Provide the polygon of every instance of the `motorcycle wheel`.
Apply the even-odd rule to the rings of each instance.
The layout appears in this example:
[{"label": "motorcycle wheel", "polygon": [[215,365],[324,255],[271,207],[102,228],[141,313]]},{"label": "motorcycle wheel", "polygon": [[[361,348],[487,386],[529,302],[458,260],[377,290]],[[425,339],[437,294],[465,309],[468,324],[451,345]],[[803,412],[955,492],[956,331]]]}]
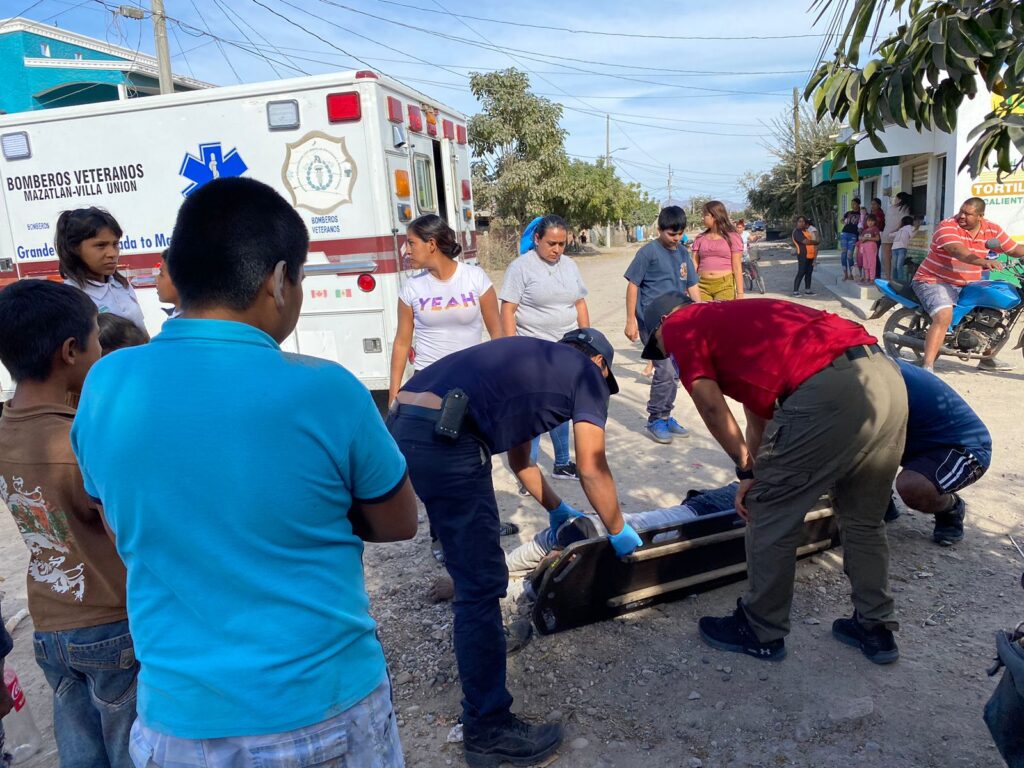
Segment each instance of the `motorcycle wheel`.
[{"label": "motorcycle wheel", "polygon": [[901,308],[892,314],[888,319],[884,327],[884,347],[889,356],[917,364],[921,364],[924,358],[923,352],[897,341],[890,341],[889,334],[894,334],[898,336],[909,336],[916,339],[924,340],[930,321],[918,311],[906,308]]}]

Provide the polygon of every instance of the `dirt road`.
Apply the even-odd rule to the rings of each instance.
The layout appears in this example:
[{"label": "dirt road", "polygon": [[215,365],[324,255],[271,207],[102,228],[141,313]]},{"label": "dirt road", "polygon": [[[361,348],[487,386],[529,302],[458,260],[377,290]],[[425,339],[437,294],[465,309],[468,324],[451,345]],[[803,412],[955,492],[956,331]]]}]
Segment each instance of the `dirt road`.
[{"label": "dirt road", "polygon": [[[1024,428],[1018,415],[1024,393],[1024,365],[1009,373],[980,374],[961,363],[939,362],[938,373],[966,397],[990,427],[995,441],[995,462],[984,480],[966,492],[969,533],[962,544],[945,550],[931,543],[931,519],[908,513],[890,527],[893,586],[899,606],[901,661],[887,668],[876,667],[829,635],[832,619],[850,613],[848,587],[837,551],[799,565],[788,659],[775,665],[710,649],[697,639],[696,621],[701,615],[731,612],[743,584],[560,635],[538,638],[509,661],[509,683],[519,712],[538,718],[558,718],[566,723],[568,740],[553,764],[564,768],[718,766],[959,766],[977,768],[1002,765],[980,716],[995,682],[984,674],[994,652],[993,633],[1024,618],[1024,596],[1018,583],[1024,562],[1006,536],[1021,534],[1020,505]],[[365,559],[368,584],[394,681],[407,763],[414,768],[462,765],[460,746],[445,743],[459,709],[460,695],[452,650],[450,609],[427,600],[427,584],[441,571],[428,553],[426,526],[412,543],[368,546]],[[687,489],[722,485],[732,480],[732,465],[698,421],[688,397],[681,390],[675,415],[693,429],[692,437],[661,447],[642,435],[647,391],[638,349],[623,337],[624,272],[633,248],[577,260],[590,290],[591,321],[614,341],[621,394],[613,398],[607,447],[625,512],[677,503]],[[25,766],[55,766],[48,689],[31,657],[31,622],[18,627],[14,659],[50,748]],[[25,550],[7,514],[0,516],[0,573],[5,579],[4,615],[24,606]],[[495,481],[503,518],[520,523],[523,541],[546,524],[539,506],[518,496],[512,476],[495,461]],[[785,297],[796,267],[791,260],[764,265],[770,296]],[[839,304],[819,288],[805,303],[844,315]],[[562,482],[557,487],[572,504],[586,506],[579,484]],[[545,439],[543,466],[550,468],[550,445]],[[867,324],[878,334],[882,323]]]}]

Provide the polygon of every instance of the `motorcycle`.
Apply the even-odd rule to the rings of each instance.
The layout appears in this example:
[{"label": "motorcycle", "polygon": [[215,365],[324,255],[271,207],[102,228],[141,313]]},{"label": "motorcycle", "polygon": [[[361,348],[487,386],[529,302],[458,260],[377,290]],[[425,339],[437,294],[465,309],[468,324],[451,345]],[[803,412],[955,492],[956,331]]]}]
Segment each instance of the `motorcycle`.
[{"label": "motorcycle", "polygon": [[[965,361],[995,357],[1011,337],[1018,320],[1024,312],[1024,266],[1020,259],[1012,259],[1009,265],[994,262],[1006,276],[1006,280],[982,280],[968,284],[962,290],[943,344],[939,355],[953,356]],[[910,284],[876,278],[875,284],[883,295],[873,303],[870,319],[880,318],[896,306],[900,307],[886,322],[883,333],[883,345],[890,356],[919,364],[923,361],[925,340],[931,319],[921,306]],[[993,260],[1000,247],[997,239],[986,242]],[[1022,331],[1015,349],[1024,349],[1024,329]]]}]

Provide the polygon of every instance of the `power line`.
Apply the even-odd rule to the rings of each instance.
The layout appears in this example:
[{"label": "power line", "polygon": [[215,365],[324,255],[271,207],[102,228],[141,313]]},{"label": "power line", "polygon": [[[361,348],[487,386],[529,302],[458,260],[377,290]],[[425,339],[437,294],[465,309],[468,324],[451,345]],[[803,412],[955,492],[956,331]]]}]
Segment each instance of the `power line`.
[{"label": "power line", "polygon": [[[319,0],[321,3],[390,24],[444,39],[496,52],[505,53],[520,58],[556,65],[575,72],[586,72],[593,73],[595,71],[549,60],[556,57],[538,52],[520,50],[494,44],[484,45],[468,39],[409,24],[373,14],[345,5],[334,0]],[[613,73],[596,73],[609,77],[635,83],[654,85],[666,88],[673,88],[715,93],[758,96],[771,95],[788,95],[788,93],[767,93],[762,92],[720,89],[644,80]],[[595,63],[601,66],[601,62],[591,62],[581,59],[575,59],[584,63]]]},{"label": "power line", "polygon": [[[684,40],[695,41],[772,40],[827,37],[821,34],[765,35],[755,36],[715,36],[703,35],[687,36],[610,32],[594,30],[578,29],[548,25],[531,24],[518,20],[514,21],[466,15],[462,17],[472,20],[511,26],[577,34],[645,39]],[[426,13],[439,13],[431,9],[391,0],[377,0],[379,2],[411,9]]]},{"label": "power line", "polygon": [[[293,69],[304,74],[310,74],[296,65],[293,59],[279,47],[275,45],[255,27],[247,21],[244,15],[237,11],[232,11],[241,23],[252,30],[255,35],[274,50],[279,55],[285,58],[289,63],[293,65]],[[223,4],[227,10],[231,10],[225,1]]]},{"label": "power line", "polygon": [[[217,46],[229,68],[234,75],[239,84],[241,84],[242,80],[229,58],[224,48],[218,39]],[[201,22],[212,35],[212,29],[206,21],[202,13],[194,0],[190,0],[191,5],[195,10]]]}]

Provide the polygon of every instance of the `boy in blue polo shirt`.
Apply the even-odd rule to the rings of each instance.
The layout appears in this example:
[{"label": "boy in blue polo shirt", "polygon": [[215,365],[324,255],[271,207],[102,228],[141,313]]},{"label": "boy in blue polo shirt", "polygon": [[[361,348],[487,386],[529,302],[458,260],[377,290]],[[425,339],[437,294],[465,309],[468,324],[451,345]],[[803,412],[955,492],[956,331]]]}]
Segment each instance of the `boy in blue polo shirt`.
[{"label": "boy in blue polo shirt", "polygon": [[347,370],[329,361],[283,352],[278,345],[295,329],[302,302],[302,280],[309,239],[302,219],[273,189],[249,178],[215,179],[193,193],[179,209],[168,266],[184,310],[149,345],[121,350],[96,364],[87,380],[72,434],[88,493],[100,501],[128,573],[129,618],[141,667],[132,751],[137,766],[189,766],[195,754],[205,755],[204,766],[271,767],[339,763],[395,768],[403,763],[383,652],[370,616],[361,563],[363,542],[408,539],[416,533],[416,508],[403,457],[388,434],[367,390]]},{"label": "boy in blue polo shirt", "polygon": [[[639,249],[624,275],[627,280],[625,336],[631,341],[648,342],[649,332],[643,325],[644,313],[654,298],[667,293],[687,293],[693,301],[700,301],[697,272],[687,249],[681,243],[687,221],[685,212],[679,206],[669,206],[661,210],[658,219],[659,237]],[[672,415],[677,389],[675,368],[670,360],[654,361],[654,370],[647,409],[649,416],[645,430],[656,443],[671,444],[674,435],[688,438],[689,432]]]}]

